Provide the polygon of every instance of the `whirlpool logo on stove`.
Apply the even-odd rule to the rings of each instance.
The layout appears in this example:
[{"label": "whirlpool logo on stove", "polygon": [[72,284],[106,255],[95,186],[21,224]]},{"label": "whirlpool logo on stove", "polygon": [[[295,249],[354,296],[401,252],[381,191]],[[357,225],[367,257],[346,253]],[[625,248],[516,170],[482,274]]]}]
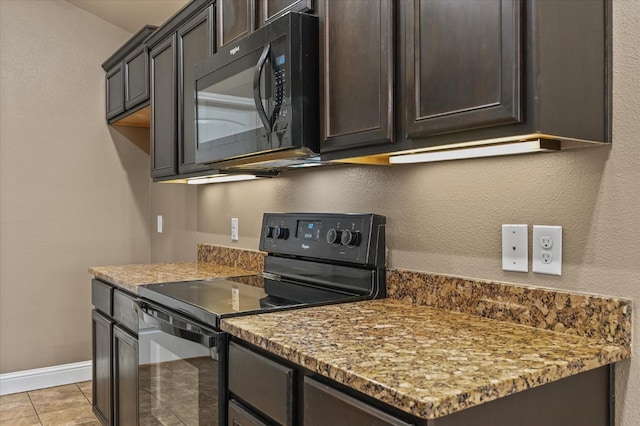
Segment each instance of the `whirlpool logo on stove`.
[{"label": "whirlpool logo on stove", "polygon": [[238,46],[234,47],[234,48],[230,50],[230,55],[232,55],[232,56],[239,52],[240,48],[241,47]]}]

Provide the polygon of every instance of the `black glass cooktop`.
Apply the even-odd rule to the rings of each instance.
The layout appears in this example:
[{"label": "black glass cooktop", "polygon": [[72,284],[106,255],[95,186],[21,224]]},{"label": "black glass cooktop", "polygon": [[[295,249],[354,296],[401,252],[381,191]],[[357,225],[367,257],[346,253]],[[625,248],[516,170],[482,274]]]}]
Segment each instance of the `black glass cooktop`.
[{"label": "black glass cooktop", "polygon": [[206,324],[218,327],[220,318],[249,314],[281,309],[342,301],[356,297],[352,293],[331,291],[309,285],[276,281],[262,274],[249,276],[231,277],[221,279],[203,280],[144,285],[138,288],[139,295],[146,299],[187,315]]}]

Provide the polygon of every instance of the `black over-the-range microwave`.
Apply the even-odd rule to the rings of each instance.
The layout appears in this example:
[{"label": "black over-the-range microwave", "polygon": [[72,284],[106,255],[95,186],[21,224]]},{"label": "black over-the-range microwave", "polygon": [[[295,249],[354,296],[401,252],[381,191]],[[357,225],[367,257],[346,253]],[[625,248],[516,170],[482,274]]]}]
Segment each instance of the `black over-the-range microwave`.
[{"label": "black over-the-range microwave", "polygon": [[217,169],[240,170],[276,169],[302,161],[319,153],[318,60],[318,18],[311,15],[291,12],[240,40],[226,45],[211,57],[198,64],[195,69],[196,89],[196,162],[210,164]]}]

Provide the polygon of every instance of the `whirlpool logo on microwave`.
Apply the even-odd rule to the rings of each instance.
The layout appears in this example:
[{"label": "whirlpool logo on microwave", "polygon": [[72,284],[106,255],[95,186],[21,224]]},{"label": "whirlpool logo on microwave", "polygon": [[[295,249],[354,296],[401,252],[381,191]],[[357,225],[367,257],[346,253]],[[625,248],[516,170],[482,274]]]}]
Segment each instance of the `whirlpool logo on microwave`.
[{"label": "whirlpool logo on microwave", "polygon": [[234,55],[240,51],[240,47],[238,46],[234,47],[234,48],[230,50],[230,54],[233,56]]}]

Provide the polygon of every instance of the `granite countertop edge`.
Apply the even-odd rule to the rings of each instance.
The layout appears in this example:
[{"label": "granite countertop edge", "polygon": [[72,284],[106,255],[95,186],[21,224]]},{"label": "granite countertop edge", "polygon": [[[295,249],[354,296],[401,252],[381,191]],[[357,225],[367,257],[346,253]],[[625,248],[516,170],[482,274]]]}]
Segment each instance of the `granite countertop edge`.
[{"label": "granite countertop edge", "polygon": [[232,266],[222,265],[199,261],[189,262],[134,264],[88,267],[88,273],[96,278],[106,281],[115,286],[128,291],[134,294],[138,294],[138,287],[142,285],[161,283],[191,281],[195,280],[212,279],[223,277],[254,275],[258,272]]}]

